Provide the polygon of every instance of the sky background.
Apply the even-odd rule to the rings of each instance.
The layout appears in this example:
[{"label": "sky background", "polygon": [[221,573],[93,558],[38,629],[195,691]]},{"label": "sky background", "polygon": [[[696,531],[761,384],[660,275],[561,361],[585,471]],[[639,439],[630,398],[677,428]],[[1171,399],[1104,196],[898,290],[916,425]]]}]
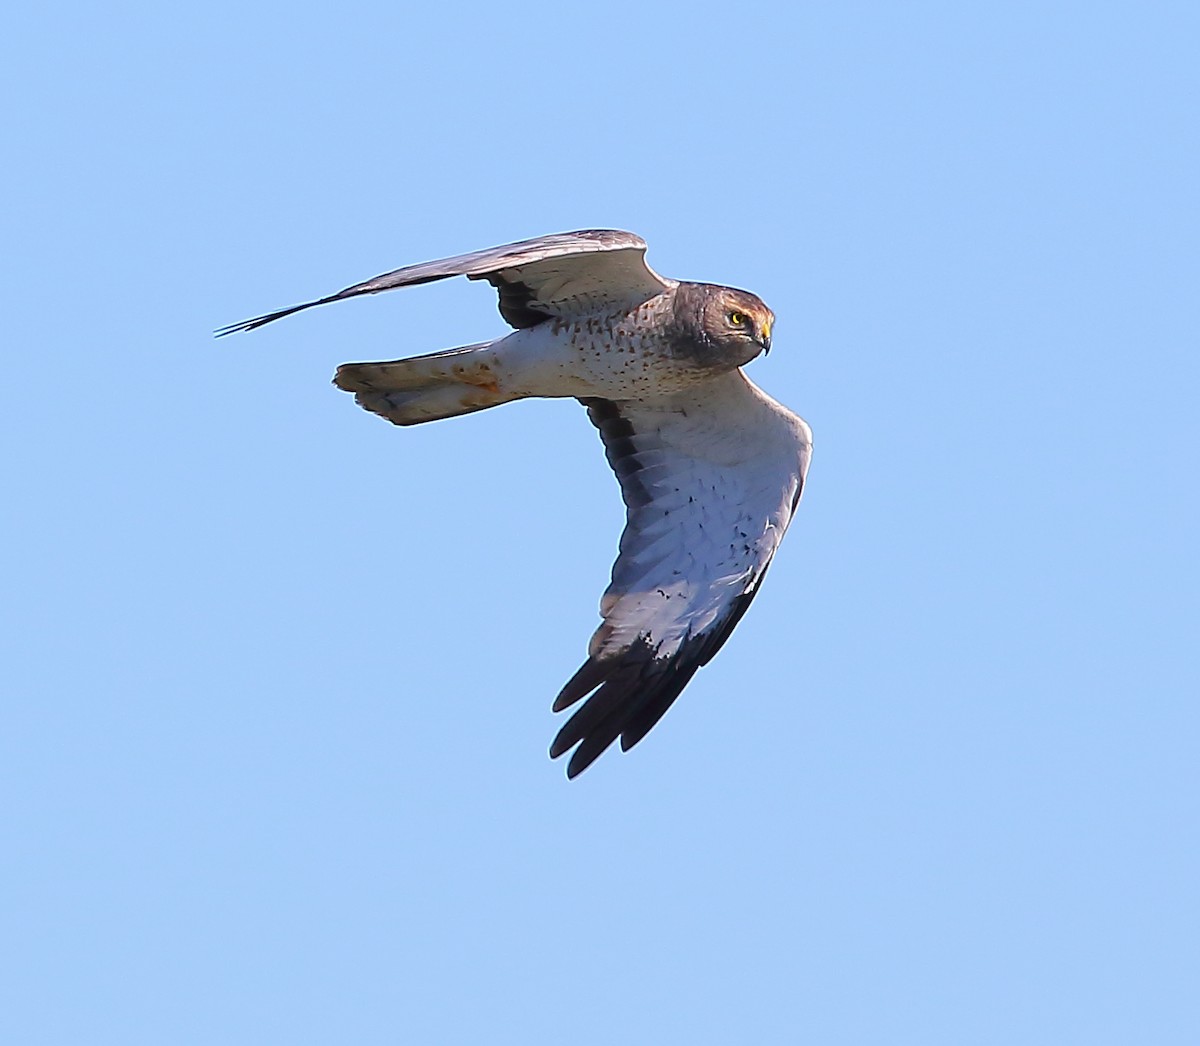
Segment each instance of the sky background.
[{"label": "sky background", "polygon": [[[3,345],[3,665],[0,1040],[33,1044],[453,1043],[1194,1044],[1200,1035],[1197,464],[1200,10],[1194,3],[356,4],[349,8],[215,2],[24,5],[0,37]],[[775,351],[749,373],[813,425],[816,448],[804,502],[762,593],[729,644],[637,750],[609,753],[574,783],[548,758],[554,694],[583,659],[624,516],[596,434],[573,402],[531,402],[405,431],[364,413],[328,384],[336,364],[429,352],[503,333],[490,289],[459,280],[318,310],[219,342],[212,329],[414,262],[559,230],[595,226],[638,231],[661,273],[752,288],[776,311]]]}]

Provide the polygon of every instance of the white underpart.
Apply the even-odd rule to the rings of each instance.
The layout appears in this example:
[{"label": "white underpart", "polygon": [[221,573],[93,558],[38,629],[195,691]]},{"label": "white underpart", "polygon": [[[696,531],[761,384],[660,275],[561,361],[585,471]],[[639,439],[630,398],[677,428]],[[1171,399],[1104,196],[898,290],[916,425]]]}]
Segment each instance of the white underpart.
[{"label": "white underpart", "polygon": [[647,399],[710,384],[712,375],[698,372],[690,361],[673,359],[658,332],[662,316],[670,306],[660,296],[629,309],[608,309],[585,314],[569,320],[552,320],[511,334],[492,343],[472,348],[459,362],[471,365],[486,363],[499,388],[510,397],[600,397],[614,400]]}]

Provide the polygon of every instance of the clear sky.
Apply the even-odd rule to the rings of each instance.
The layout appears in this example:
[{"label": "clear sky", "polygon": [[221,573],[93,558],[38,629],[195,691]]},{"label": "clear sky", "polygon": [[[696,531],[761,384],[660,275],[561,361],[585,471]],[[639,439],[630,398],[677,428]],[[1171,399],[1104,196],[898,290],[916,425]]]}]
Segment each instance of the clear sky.
[{"label": "clear sky", "polygon": [[[1200,9],[1195,3],[405,4],[214,3],[23,6],[8,16],[0,50],[5,107],[3,190],[3,665],[0,1040],[31,1044],[487,1043],[1190,1044],[1200,1040],[1197,463]],[[532,402],[406,431],[364,413],[328,383],[337,363],[429,352],[502,333],[490,288],[458,281],[333,306],[218,342],[212,328],[331,291],[401,264],[589,225],[640,232],[659,272],[755,289],[777,313],[774,351],[749,373],[814,426],[816,450],[803,506],[761,595],[724,651],[635,752],[611,752],[574,783],[548,757],[554,694],[584,658],[623,512],[595,433],[572,402]]]}]

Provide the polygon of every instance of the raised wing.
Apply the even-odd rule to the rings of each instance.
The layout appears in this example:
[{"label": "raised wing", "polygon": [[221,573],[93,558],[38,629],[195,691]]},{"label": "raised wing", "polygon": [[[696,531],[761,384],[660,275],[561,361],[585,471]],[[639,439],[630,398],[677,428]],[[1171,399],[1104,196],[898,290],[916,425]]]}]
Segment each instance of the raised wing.
[{"label": "raised wing", "polygon": [[638,305],[674,284],[651,271],[645,263],[646,242],[632,233],[613,230],[584,230],[550,235],[462,255],[404,267],[347,288],[332,295],[221,328],[217,337],[253,329],[305,309],[353,297],[460,276],[488,280],[499,292],[499,309],[505,320],[515,328],[531,327],[550,318],[579,314],[609,304]]},{"label": "raised wing", "polygon": [[811,454],[811,433],[804,421],[767,396],[737,370],[705,384],[701,390],[648,402],[583,401],[600,433],[627,507],[627,521],[611,583],[600,602],[603,623],[591,639],[589,658],[558,695],[553,710],[560,711],[591,695],[560,730],[549,751],[555,759],[577,745],[566,772],[574,778],[620,736],[623,751],[633,747],[658,722],[697,670],[715,656],[753,599],[798,504]]}]

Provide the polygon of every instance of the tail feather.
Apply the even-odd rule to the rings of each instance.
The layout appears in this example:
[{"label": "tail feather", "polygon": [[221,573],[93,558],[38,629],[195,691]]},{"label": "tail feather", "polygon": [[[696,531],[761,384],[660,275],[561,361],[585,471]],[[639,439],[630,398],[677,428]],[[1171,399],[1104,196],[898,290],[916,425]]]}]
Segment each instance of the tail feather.
[{"label": "tail feather", "polygon": [[333,383],[340,389],[354,393],[358,405],[399,425],[410,425],[457,416],[505,403],[520,397],[502,390],[491,350],[493,343],[487,342],[403,360],[374,363],[345,364],[338,368]]}]

